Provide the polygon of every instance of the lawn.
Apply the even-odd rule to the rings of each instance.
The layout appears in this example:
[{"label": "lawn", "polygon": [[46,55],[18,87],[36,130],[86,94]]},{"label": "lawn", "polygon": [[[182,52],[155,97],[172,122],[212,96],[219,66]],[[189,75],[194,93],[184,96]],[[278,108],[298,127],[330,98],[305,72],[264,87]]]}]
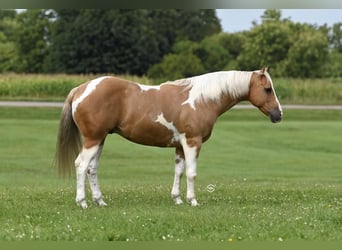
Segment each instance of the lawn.
[{"label": "lawn", "polygon": [[[141,146],[128,142],[115,134],[108,137],[100,163],[99,180],[108,207],[100,208],[91,203],[88,191],[88,209],[83,210],[75,205],[75,178],[63,180],[58,178],[56,171],[52,166],[58,120],[60,110],[53,108],[0,108],[0,240],[136,241],[152,240],[169,241],[269,241],[314,240],[342,240],[342,173],[341,169],[342,155],[342,111],[314,111],[286,110],[283,122],[273,125],[257,110],[231,110],[218,120],[211,139],[203,146],[199,161],[196,189],[200,207],[192,207],[186,204],[181,206],[174,205],[170,197],[173,174],[174,150]],[[184,198],[185,186],[184,180],[182,186]]]}]

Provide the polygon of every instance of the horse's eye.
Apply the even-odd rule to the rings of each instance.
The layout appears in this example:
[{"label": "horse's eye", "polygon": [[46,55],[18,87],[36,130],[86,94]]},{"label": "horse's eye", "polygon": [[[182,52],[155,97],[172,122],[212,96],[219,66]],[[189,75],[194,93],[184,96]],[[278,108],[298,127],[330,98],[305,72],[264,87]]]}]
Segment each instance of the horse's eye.
[{"label": "horse's eye", "polygon": [[268,94],[272,92],[272,87],[268,87],[264,89],[267,94],[268,92]]}]

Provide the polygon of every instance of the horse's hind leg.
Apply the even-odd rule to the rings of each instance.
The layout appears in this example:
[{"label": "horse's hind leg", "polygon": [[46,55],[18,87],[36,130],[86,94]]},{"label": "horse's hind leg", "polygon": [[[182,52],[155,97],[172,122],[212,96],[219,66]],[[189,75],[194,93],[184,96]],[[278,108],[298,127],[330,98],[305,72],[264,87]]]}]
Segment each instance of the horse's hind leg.
[{"label": "horse's hind leg", "polygon": [[76,203],[83,208],[87,208],[86,198],[85,191],[85,180],[87,172],[88,169],[90,165],[94,165],[94,162],[96,162],[98,151],[100,147],[99,145],[95,145],[89,148],[83,147],[76,160],[75,159],[76,172],[77,184]]},{"label": "horse's hind leg", "polygon": [[185,165],[184,153],[182,148],[180,147],[181,148],[176,148],[175,171],[175,173],[173,187],[171,193],[171,195],[176,205],[184,204],[180,196],[180,190],[181,178],[183,174]]},{"label": "horse's hind leg", "polygon": [[101,194],[100,187],[98,181],[97,171],[99,162],[99,159],[101,155],[103,147],[103,143],[102,142],[100,146],[99,144],[99,148],[97,152],[97,153],[94,158],[90,163],[87,173],[90,186],[92,193],[92,197],[94,202],[95,202],[100,206],[106,206],[107,204],[103,201],[102,196],[102,192]]}]

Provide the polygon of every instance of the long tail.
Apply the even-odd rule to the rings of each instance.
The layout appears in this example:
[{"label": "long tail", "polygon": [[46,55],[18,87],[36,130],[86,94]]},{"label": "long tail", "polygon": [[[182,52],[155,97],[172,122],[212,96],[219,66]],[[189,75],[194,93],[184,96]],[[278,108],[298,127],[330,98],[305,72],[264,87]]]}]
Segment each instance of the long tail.
[{"label": "long tail", "polygon": [[80,151],[82,145],[80,132],[72,117],[72,108],[71,103],[76,90],[75,88],[71,90],[64,104],[61,115],[56,146],[55,160],[54,163],[58,169],[59,175],[63,177],[71,175],[72,169],[75,167],[74,162],[76,158]]}]

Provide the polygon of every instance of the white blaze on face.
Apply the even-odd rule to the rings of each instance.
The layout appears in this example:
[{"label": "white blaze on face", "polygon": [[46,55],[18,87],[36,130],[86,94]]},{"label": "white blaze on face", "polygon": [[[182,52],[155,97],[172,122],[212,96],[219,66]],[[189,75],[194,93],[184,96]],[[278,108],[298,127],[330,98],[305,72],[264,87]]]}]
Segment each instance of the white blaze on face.
[{"label": "white blaze on face", "polygon": [[283,111],[280,103],[276,94],[273,84],[273,82],[268,72],[265,72],[265,75],[268,80],[271,84],[274,95],[280,111],[281,113],[282,115],[283,113]]},{"label": "white blaze on face", "polygon": [[180,141],[180,134],[176,127],[174,126],[173,122],[168,122],[165,118],[162,112],[161,114],[159,114],[156,120],[157,123],[159,123],[168,129],[173,133],[173,137],[171,141],[171,143],[175,142],[176,141]]},{"label": "white blaze on face", "polygon": [[87,97],[96,89],[97,85],[101,83],[104,79],[108,78],[110,76],[102,76],[104,77],[97,78],[89,82],[85,90],[76,100],[72,102],[72,112],[73,116],[76,110],[78,105]]}]

